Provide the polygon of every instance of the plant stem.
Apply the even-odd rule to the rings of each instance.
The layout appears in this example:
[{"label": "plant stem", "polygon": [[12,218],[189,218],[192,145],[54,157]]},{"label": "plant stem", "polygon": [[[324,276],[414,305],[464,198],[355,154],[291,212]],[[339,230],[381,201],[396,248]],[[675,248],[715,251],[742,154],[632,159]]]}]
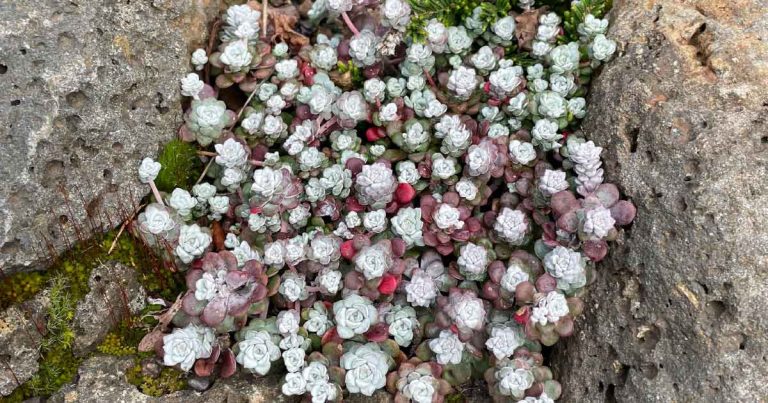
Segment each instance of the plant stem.
[{"label": "plant stem", "polygon": [[149,183],[150,189],[151,187],[152,192],[158,203],[164,206],[165,206],[164,202],[161,196],[159,191],[156,186],[153,180],[150,180]]},{"label": "plant stem", "polygon": [[[245,103],[239,110],[235,118],[233,123],[229,126],[228,130],[231,131],[235,126],[242,115],[245,109],[250,103],[256,92],[255,88],[248,97]],[[263,83],[265,81],[262,81],[259,85]]]},{"label": "plant stem", "polygon": [[321,136],[331,127],[337,122],[337,118],[336,117],[332,117],[332,118],[323,124],[318,130],[315,136],[316,138]]},{"label": "plant stem", "polygon": [[359,36],[360,32],[359,31],[351,20],[349,16],[346,12],[342,12],[341,16],[348,28],[352,31],[355,36]]},{"label": "plant stem", "polygon": [[433,78],[427,69],[423,69],[423,71],[430,85],[433,89],[436,89],[437,87],[433,79]]},{"label": "plant stem", "polygon": [[202,172],[200,176],[195,183],[195,185],[199,184],[201,181],[205,176],[208,170],[212,164],[214,160],[212,159],[210,159]]},{"label": "plant stem", "polygon": [[268,0],[262,0],[262,24],[261,31],[262,31],[261,35],[264,40],[267,36],[268,12]]}]

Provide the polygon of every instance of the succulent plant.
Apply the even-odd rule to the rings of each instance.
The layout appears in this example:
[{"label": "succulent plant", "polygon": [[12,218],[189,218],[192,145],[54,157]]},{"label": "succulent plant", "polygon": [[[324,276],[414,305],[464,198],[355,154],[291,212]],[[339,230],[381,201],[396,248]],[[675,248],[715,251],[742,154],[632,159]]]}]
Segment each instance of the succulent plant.
[{"label": "succulent plant", "polygon": [[341,358],[341,367],[346,370],[345,381],[346,388],[352,393],[360,393],[367,396],[372,396],[375,390],[385,387],[386,381],[386,376],[390,368],[394,364],[391,358],[375,343],[353,345]]},{"label": "succulent plant", "polygon": [[387,377],[387,390],[395,396],[395,402],[436,403],[444,402],[447,395],[453,390],[450,384],[446,381],[442,379],[442,367],[438,364],[434,362],[422,362],[418,358],[414,357],[405,362],[401,363],[396,371],[389,373]]},{"label": "succulent plant", "polygon": [[174,329],[172,333],[165,335],[162,342],[164,364],[169,366],[178,365],[183,370],[187,371],[191,369],[197,359],[205,359],[211,357],[213,345],[215,338],[212,329],[194,325],[190,325],[186,327]]},{"label": "succulent plant", "polygon": [[200,268],[191,269],[188,273],[186,279],[189,290],[183,299],[183,309],[186,314],[194,318],[198,318],[204,324],[211,327],[236,328],[241,325],[249,311],[258,312],[267,307],[255,305],[266,297],[268,292],[267,285],[268,278],[261,264],[254,260],[249,260],[242,268],[238,268],[237,259],[231,252],[222,251],[217,253],[211,252],[207,253],[200,262]]},{"label": "succulent plant", "polygon": [[180,227],[179,223],[180,219],[171,208],[156,203],[147,206],[143,212],[139,214],[138,219],[139,224],[138,228],[145,240],[152,245],[158,245],[165,242],[172,244],[178,237]]},{"label": "succulent plant", "polygon": [[422,197],[420,203],[423,219],[426,227],[423,235],[425,244],[435,248],[440,254],[447,255],[454,252],[453,241],[465,242],[481,229],[481,222],[476,218],[471,216],[472,209],[467,206],[461,204],[460,198],[457,193],[447,192],[439,203],[432,195],[426,195]]},{"label": "succulent plant", "polygon": [[182,135],[185,140],[194,140],[203,145],[207,145],[221,136],[224,128],[233,122],[235,118],[234,112],[228,110],[225,103],[212,97],[198,100],[193,100],[192,105],[189,111],[185,116],[185,125],[182,129]]},{"label": "succulent plant", "polygon": [[593,17],[581,2],[563,19],[558,12],[533,9],[534,1],[480,2],[434,10],[445,2],[392,0],[372,1],[330,0],[312,3],[294,15],[273,1],[266,20],[257,2],[228,7],[209,50],[196,49],[189,61],[196,71],[181,79],[181,94],[190,98],[180,134],[195,162],[208,163],[201,178],[187,191],[199,174],[181,173],[190,183],[163,186],[165,200],[153,181],[167,168],[147,157],[138,167],[139,179],[150,186],[155,198],[138,217],[137,232],[187,273],[187,291],[160,348],[164,363],[201,376],[230,376],[239,368],[260,376],[284,371],[281,393],[318,402],[340,401],[346,392],[371,396],[385,385],[396,401],[439,402],[483,376],[495,401],[548,402],[560,398],[560,386],[545,365],[541,350],[572,334],[596,266],[637,211],[606,178],[600,157],[603,149],[585,138],[578,121],[585,116],[589,78],[594,68],[612,57],[617,44],[605,36],[604,8],[596,7]]}]

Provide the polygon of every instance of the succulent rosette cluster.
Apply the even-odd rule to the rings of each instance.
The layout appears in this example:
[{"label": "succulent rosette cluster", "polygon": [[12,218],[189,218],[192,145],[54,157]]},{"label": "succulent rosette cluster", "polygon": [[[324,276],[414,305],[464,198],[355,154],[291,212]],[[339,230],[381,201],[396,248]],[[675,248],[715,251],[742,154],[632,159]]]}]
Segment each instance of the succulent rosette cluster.
[{"label": "succulent rosette cluster", "polygon": [[[204,375],[230,376],[238,367],[257,376],[284,372],[283,394],[304,395],[316,403],[341,400],[348,393],[370,396],[385,387],[399,401],[440,402],[464,383],[485,379],[491,397],[501,401],[551,401],[560,397],[560,387],[545,364],[540,350],[572,334],[586,288],[595,275],[595,266],[634,217],[635,209],[604,176],[600,155],[603,150],[579,132],[590,70],[609,60],[617,45],[604,36],[608,22],[590,15],[578,27],[578,41],[568,42],[557,14],[532,8],[532,0],[492,17],[480,7],[451,27],[436,19],[424,20],[423,37],[412,36],[413,9],[405,0],[366,1],[328,0],[301,9],[300,31],[264,23],[258,2],[232,6],[226,11],[215,48],[193,52],[194,73],[182,79],[182,92],[192,99],[180,138],[199,145],[206,175],[191,189],[162,194],[139,215],[137,229],[151,244],[171,252],[179,268],[186,271],[187,289],[171,330],[160,344],[165,363]],[[160,167],[146,159],[139,170],[141,180],[151,185]],[[309,39],[299,33],[315,30]]]}]

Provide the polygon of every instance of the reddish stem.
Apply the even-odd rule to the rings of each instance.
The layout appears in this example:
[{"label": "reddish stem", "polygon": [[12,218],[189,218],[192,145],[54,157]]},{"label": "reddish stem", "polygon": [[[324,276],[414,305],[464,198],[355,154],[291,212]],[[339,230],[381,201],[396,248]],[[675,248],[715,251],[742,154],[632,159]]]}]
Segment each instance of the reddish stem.
[{"label": "reddish stem", "polygon": [[353,33],[355,36],[359,36],[360,32],[359,31],[351,20],[349,16],[346,12],[342,12],[341,15],[343,20],[347,26]]},{"label": "reddish stem", "polygon": [[158,203],[164,206],[165,206],[164,202],[161,196],[159,191],[156,186],[153,180],[150,180],[149,183],[150,189],[151,187],[152,192]]},{"label": "reddish stem", "polygon": [[317,138],[323,135],[328,129],[334,125],[337,121],[336,117],[332,117],[332,118],[323,124],[318,130],[315,136]]},{"label": "reddish stem", "polygon": [[437,87],[431,75],[428,71],[427,69],[423,69],[423,71],[430,85],[433,89],[436,89]]}]

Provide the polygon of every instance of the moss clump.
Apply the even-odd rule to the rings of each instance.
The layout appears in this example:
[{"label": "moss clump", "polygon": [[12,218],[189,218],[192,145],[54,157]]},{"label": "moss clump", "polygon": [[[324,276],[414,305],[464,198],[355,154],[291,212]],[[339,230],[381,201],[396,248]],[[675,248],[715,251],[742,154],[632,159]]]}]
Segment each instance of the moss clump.
[{"label": "moss clump", "polygon": [[182,372],[169,367],[163,367],[160,373],[156,378],[143,373],[141,363],[135,365],[126,372],[128,382],[136,386],[138,390],[147,395],[154,397],[158,397],[185,389],[187,384],[185,374]]},{"label": "moss clump", "polygon": [[201,172],[201,162],[197,155],[197,148],[190,143],[186,143],[178,139],[174,139],[165,146],[158,158],[158,162],[162,163],[162,167],[154,182],[160,191],[170,192],[177,187],[186,189],[190,188]]},{"label": "moss clump", "polygon": [[136,354],[136,345],[128,344],[121,333],[113,331],[108,334],[105,339],[97,348],[98,351],[104,354],[116,356],[126,356]]},{"label": "moss clump", "polygon": [[45,286],[47,278],[46,273],[36,272],[28,273],[17,273],[9,276],[5,276],[0,279],[0,309],[4,309],[10,306],[24,301],[31,298]]},{"label": "moss clump", "polygon": [[105,339],[96,349],[103,354],[119,356],[137,355],[137,347],[142,339],[157,323],[157,320],[150,314],[159,312],[163,307],[156,305],[149,305],[143,310],[141,314],[123,320],[108,333]]},{"label": "moss clump", "polygon": [[65,384],[73,379],[82,360],[74,356],[72,352],[72,346],[75,336],[70,326],[75,313],[76,301],[71,290],[70,279],[60,273],[50,278],[49,303],[47,311],[46,334],[41,345],[41,355],[39,371],[5,400],[11,402],[19,402],[34,396],[50,396]]},{"label": "moss clump", "polygon": [[[117,261],[137,271],[139,281],[150,294],[158,295],[174,301],[184,283],[178,274],[164,267],[161,261],[155,258],[142,242],[125,233],[118,240],[112,252],[108,254],[117,232],[113,231],[78,244],[70,251],[64,254],[46,272],[20,273],[0,280],[0,309],[32,297],[48,285],[50,302],[47,314],[47,333],[42,342],[39,372],[0,402],[19,402],[35,396],[47,397],[74,378],[83,359],[73,356],[72,345],[75,336],[71,326],[77,304],[90,290],[88,284],[92,268],[106,261]],[[138,318],[130,318],[116,327],[98,349],[103,353],[117,355],[133,355],[137,345],[150,326]]]},{"label": "moss clump", "polygon": [[[163,261],[155,256],[150,248],[141,241],[125,232],[118,240],[112,253],[101,259],[117,261],[136,270],[139,282],[150,295],[159,296],[169,300],[175,300],[179,293],[183,291],[183,277],[177,272],[165,266]],[[107,234],[100,242],[99,248],[105,254],[110,248],[114,240],[115,233],[114,231]]]}]

